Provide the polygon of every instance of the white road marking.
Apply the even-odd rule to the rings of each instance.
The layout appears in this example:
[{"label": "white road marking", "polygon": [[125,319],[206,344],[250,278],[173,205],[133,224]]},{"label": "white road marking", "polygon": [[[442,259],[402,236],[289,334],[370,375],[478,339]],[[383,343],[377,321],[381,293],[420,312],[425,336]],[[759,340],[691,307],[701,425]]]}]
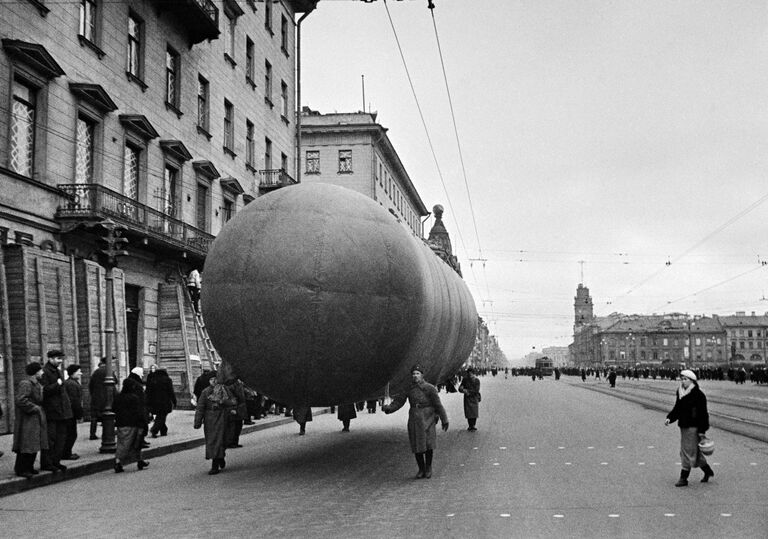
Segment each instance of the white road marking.
[{"label": "white road marking", "polygon": [[537,464],[534,462],[530,462],[529,464],[530,466],[534,466]]},{"label": "white road marking", "polygon": [[553,518],[564,518],[564,515],[560,514],[557,514],[553,515]]},{"label": "white road marking", "polygon": [[654,446],[647,446],[648,449],[654,449]]},{"label": "white road marking", "polygon": [[588,446],[587,449],[589,450],[594,449],[594,446]]},{"label": "white road marking", "polygon": [[608,465],[608,462],[602,462],[599,464],[604,465]]},{"label": "white road marking", "polygon": [[676,515],[673,513],[665,513],[664,516],[667,517],[673,517]]},{"label": "white road marking", "polygon": [[562,450],[566,448],[564,446],[560,446],[559,445],[558,450]]},{"label": "white road marking", "polygon": [[751,462],[750,465],[753,466],[757,466],[757,463],[753,462]]},{"label": "white road marking", "polygon": [[450,513],[445,516],[450,517],[456,516],[455,515],[455,513]]},{"label": "white road marking", "polygon": [[638,465],[641,466],[645,465],[645,462],[638,462]]},{"label": "white road marking", "polygon": [[625,447],[623,446],[617,446],[617,449],[622,449]]},{"label": "white road marking", "polygon": [[725,517],[730,517],[733,515],[730,513],[721,513],[720,516]]},{"label": "white road marking", "polygon": [[501,515],[500,513],[500,517],[502,517],[506,518],[511,516],[511,515],[506,513],[502,513]]},{"label": "white road marking", "polygon": [[534,450],[535,448],[535,446],[532,446],[527,449],[531,450]]},{"label": "white road marking", "polygon": [[565,465],[569,466],[573,464],[571,462],[567,462],[566,461]]},{"label": "white road marking", "polygon": [[494,462],[493,465],[495,466],[499,466],[499,463],[498,462]]},{"label": "white road marking", "polygon": [[500,450],[506,450],[507,448],[506,446],[502,446],[501,448],[500,446]]},{"label": "white road marking", "polygon": [[618,514],[609,514],[608,517],[611,518],[618,518],[621,516]]}]

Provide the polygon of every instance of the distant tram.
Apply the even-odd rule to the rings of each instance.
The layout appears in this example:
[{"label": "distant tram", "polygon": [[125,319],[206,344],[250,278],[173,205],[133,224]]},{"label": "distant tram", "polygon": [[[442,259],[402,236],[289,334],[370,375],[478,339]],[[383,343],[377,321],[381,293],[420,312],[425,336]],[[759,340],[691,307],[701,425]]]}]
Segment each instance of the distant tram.
[{"label": "distant tram", "polygon": [[539,373],[543,376],[549,376],[553,374],[553,361],[546,356],[536,359],[535,367]]}]

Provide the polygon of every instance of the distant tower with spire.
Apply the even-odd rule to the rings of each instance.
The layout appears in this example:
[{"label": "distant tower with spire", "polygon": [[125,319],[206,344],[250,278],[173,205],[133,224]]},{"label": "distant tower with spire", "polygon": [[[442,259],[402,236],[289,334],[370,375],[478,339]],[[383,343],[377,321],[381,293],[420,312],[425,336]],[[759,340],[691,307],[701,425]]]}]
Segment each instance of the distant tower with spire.
[{"label": "distant tower with spire", "polygon": [[584,326],[592,322],[594,317],[592,300],[588,288],[579,283],[577,288],[576,295],[574,299],[574,334]]},{"label": "distant tower with spire", "polygon": [[436,254],[453,268],[460,276],[462,275],[460,265],[457,258],[452,252],[452,246],[449,234],[443,223],[442,218],[444,210],[443,206],[438,204],[433,207],[433,214],[435,221],[429,233],[427,242],[430,247]]}]

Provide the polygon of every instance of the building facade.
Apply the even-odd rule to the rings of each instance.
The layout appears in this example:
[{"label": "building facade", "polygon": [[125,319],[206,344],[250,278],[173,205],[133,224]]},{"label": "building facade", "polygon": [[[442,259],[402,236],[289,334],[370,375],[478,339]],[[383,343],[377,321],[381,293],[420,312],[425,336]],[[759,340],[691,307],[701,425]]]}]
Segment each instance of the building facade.
[{"label": "building facade", "polygon": [[586,368],[629,367],[641,366],[646,367],[726,367],[741,364],[766,365],[766,341],[768,337],[768,315],[764,316],[741,312],[731,316],[716,315],[708,316],[673,313],[661,315],[628,315],[614,313],[606,317],[583,317],[583,306],[591,303],[587,289],[580,284],[574,306],[576,321],[574,328],[574,339],[570,347],[573,365]]},{"label": "building facade", "polygon": [[[295,146],[295,14],[313,10],[317,1],[181,0],[48,2],[44,0],[26,0],[0,4],[0,239],[3,249],[0,306],[3,321],[0,396],[6,405],[25,363],[45,357],[46,349],[62,348],[70,361],[82,364],[85,384],[99,357],[113,354],[121,378],[134,366],[167,366],[177,389],[187,396],[193,378],[204,364],[207,350],[193,347],[200,330],[185,298],[183,277],[193,268],[202,268],[209,244],[226,222],[254,197],[293,182]],[[114,348],[106,350],[107,291],[114,282]],[[103,256],[110,240],[114,257]]]},{"label": "building facade", "polygon": [[322,182],[349,188],[377,201],[420,238],[423,237],[422,219],[429,214],[401,161],[390,141],[384,128],[376,122],[376,113],[363,112],[323,114],[304,107],[302,111],[301,148],[303,164],[301,178],[303,182]]}]

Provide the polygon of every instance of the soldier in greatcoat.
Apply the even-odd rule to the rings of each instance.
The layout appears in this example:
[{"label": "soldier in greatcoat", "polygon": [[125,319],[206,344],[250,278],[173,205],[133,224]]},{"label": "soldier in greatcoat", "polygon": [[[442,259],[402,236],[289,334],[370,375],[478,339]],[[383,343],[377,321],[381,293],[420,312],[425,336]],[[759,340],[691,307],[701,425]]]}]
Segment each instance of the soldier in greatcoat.
[{"label": "soldier in greatcoat", "polygon": [[480,385],[480,380],[474,375],[474,371],[471,367],[466,369],[466,373],[459,387],[459,392],[463,393],[463,404],[465,417],[468,422],[468,431],[477,431],[476,422],[479,415],[479,404],[481,400]]},{"label": "soldier in greatcoat", "polygon": [[236,400],[223,383],[219,383],[215,375],[209,379],[209,386],[203,390],[197,402],[194,421],[194,429],[204,427],[205,445],[205,460],[212,460],[212,467],[208,475],[216,475],[226,466],[225,457],[226,450],[225,437],[227,423],[229,414],[236,414]]},{"label": "soldier in greatcoat", "polygon": [[15,397],[15,418],[12,451],[17,454],[14,469],[16,476],[29,478],[39,473],[34,467],[37,452],[48,449],[47,425],[45,412],[43,406],[43,391],[39,380],[43,373],[41,363],[31,362],[25,368],[26,377],[19,382]]},{"label": "soldier in greatcoat", "polygon": [[411,369],[412,383],[405,394],[394,396],[391,403],[382,406],[382,410],[387,414],[394,412],[403,406],[408,399],[410,406],[408,424],[409,441],[417,462],[419,470],[415,478],[430,478],[432,474],[432,467],[433,452],[436,445],[436,422],[440,420],[444,431],[448,430],[449,424],[446,412],[440,400],[436,387],[424,380],[423,375],[424,369],[419,365],[414,365]]}]

